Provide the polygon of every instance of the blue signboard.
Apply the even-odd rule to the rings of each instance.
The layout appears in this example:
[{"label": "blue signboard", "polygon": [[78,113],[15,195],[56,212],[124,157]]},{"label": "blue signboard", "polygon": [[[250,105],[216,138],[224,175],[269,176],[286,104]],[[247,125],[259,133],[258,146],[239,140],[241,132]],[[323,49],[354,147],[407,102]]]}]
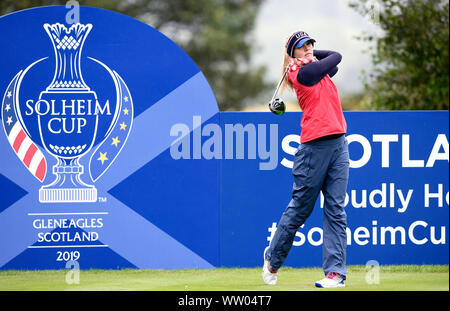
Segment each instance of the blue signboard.
[{"label": "blue signboard", "polygon": [[81,268],[208,268],[218,265],[218,228],[213,223],[218,221],[217,205],[219,193],[218,162],[206,162],[183,165],[171,158],[168,150],[173,140],[171,129],[173,124],[190,122],[194,114],[208,120],[218,114],[217,104],[207,81],[197,66],[183,50],[155,29],[134,19],[114,12],[81,6],[78,22],[67,19],[67,10],[63,5],[30,9],[0,17],[0,31],[2,38],[0,45],[0,89],[2,93],[2,121],[0,175],[0,268],[5,269],[29,269],[64,268],[66,259],[78,260]]},{"label": "blue signboard", "polygon": [[[344,112],[349,127],[346,138],[349,143],[350,165],[350,177],[346,196],[347,230],[347,264],[364,264],[370,260],[375,260],[381,264],[448,264],[449,215],[448,210],[449,175],[448,166],[449,155],[448,140],[448,112],[442,111],[427,112],[416,111],[412,112]],[[293,179],[291,172],[293,157],[299,144],[301,113],[291,112],[279,117],[266,113],[223,113],[221,119],[227,136],[226,128],[242,129],[239,135],[256,136],[257,144],[245,144],[245,159],[240,161],[235,153],[233,158],[223,160],[221,180],[221,264],[227,266],[261,266],[263,249],[268,245],[283,211],[290,201]],[[322,197],[320,196],[311,216],[298,231],[285,265],[294,267],[321,266],[322,258]]]},{"label": "blue signboard", "polygon": [[[215,99],[206,79],[190,57],[169,39],[153,28],[127,16],[97,8],[81,7],[79,22],[68,21],[66,7],[55,6],[30,9],[0,17],[0,68],[1,120],[0,145],[0,269],[65,269],[67,262],[76,261],[81,269],[100,268],[108,269],[139,268],[165,269],[262,266],[262,251],[269,244],[282,213],[290,200],[293,179],[291,173],[293,156],[299,144],[301,112],[289,112],[279,117],[270,113],[219,113]],[[347,264],[361,264],[373,259],[382,264],[448,264],[448,206],[449,176],[448,111],[411,112],[346,112],[350,158],[350,175],[346,203],[348,221],[347,238]],[[320,266],[322,254],[322,201],[320,197],[311,216],[299,230],[285,265],[297,267]]]}]

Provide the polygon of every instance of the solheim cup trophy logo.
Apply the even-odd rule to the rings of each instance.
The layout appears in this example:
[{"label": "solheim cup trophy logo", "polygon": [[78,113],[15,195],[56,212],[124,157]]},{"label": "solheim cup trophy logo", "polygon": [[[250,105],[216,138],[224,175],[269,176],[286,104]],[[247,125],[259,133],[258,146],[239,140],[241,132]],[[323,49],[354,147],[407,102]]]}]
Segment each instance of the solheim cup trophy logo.
[{"label": "solheim cup trophy logo", "polygon": [[[5,132],[14,151],[25,166],[39,181],[43,182],[47,174],[47,163],[46,154],[54,157],[56,162],[51,171],[56,177],[52,183],[42,186],[39,191],[39,201],[43,203],[72,202],[97,202],[97,190],[94,185],[80,179],[86,169],[79,161],[95,147],[89,162],[89,175],[94,183],[108,169],[123,148],[130,132],[133,120],[133,106],[130,93],[125,83],[119,75],[99,60],[89,57],[88,60],[96,63],[101,69],[106,71],[114,83],[116,98],[115,102],[97,97],[97,93],[84,81],[81,66],[82,49],[87,37],[93,28],[92,24],[72,24],[69,29],[64,25],[57,23],[42,25],[53,44],[55,59],[55,72],[50,85],[41,91],[38,99],[21,98],[21,85],[25,77],[33,67],[48,57],[37,60],[15,76],[5,93],[2,105],[2,119]],[[37,128],[37,133],[33,133],[28,129]],[[106,125],[104,120],[110,120]],[[40,149],[41,145],[46,152]]]},{"label": "solheim cup trophy logo", "polygon": [[53,122],[59,122],[50,113],[38,115],[39,130],[41,137],[41,141],[47,151],[58,159],[58,163],[53,168],[53,172],[57,177],[53,183],[42,187],[39,192],[39,201],[44,202],[54,202],[60,200],[64,201],[93,202],[97,201],[97,191],[94,186],[86,184],[79,179],[84,167],[79,164],[79,159],[91,149],[95,139],[99,115],[98,111],[92,111],[92,106],[98,102],[96,93],[87,86],[83,79],[80,64],[81,51],[86,38],[92,28],[92,24],[84,25],[78,24],[74,25],[68,30],[64,25],[58,24],[50,25],[44,23],[44,28],[49,36],[55,50],[56,66],[53,80],[46,90],[41,92],[39,99],[40,103],[47,103],[49,108],[52,102],[60,106],[62,110],[72,110],[77,102],[79,108],[81,103],[91,107],[90,112],[85,113],[83,118],[64,118],[61,123],[61,128],[57,129],[52,128]]}]

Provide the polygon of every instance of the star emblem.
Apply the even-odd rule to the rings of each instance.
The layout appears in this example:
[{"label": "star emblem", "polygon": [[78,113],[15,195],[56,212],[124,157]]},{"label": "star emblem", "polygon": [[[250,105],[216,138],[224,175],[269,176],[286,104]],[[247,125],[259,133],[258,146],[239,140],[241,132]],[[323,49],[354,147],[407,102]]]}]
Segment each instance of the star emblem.
[{"label": "star emblem", "polygon": [[103,166],[104,162],[105,161],[109,159],[106,157],[107,152],[104,153],[100,152],[100,156],[97,160],[101,161]]},{"label": "star emblem", "polygon": [[118,145],[120,142],[120,140],[118,138],[118,136],[114,138],[112,138],[113,141],[111,145],[116,145],[114,146],[118,147]]},{"label": "star emblem", "polygon": [[120,130],[125,130],[127,125],[123,122],[120,124]]}]

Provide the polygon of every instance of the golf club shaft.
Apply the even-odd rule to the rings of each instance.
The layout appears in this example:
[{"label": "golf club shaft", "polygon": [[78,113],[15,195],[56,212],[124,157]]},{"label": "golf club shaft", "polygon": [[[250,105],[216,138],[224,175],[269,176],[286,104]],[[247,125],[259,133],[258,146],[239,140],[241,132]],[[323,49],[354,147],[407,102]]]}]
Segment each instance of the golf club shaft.
[{"label": "golf club shaft", "polygon": [[282,77],[278,84],[278,85],[272,98],[271,101],[272,102],[276,96],[283,81],[286,75],[289,68],[289,65],[287,65],[284,72]]}]

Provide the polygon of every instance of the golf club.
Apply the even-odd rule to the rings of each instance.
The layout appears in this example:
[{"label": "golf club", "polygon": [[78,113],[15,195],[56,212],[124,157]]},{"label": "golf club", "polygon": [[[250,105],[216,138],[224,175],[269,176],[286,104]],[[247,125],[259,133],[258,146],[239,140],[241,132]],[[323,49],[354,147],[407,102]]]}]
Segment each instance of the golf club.
[{"label": "golf club", "polygon": [[275,98],[278,93],[280,87],[282,83],[286,76],[287,72],[289,68],[289,65],[287,65],[284,72],[282,77],[278,84],[278,85],[272,98],[269,103],[269,107],[270,111],[274,113],[274,114],[281,115],[285,113],[286,108],[285,104],[281,98]]}]

